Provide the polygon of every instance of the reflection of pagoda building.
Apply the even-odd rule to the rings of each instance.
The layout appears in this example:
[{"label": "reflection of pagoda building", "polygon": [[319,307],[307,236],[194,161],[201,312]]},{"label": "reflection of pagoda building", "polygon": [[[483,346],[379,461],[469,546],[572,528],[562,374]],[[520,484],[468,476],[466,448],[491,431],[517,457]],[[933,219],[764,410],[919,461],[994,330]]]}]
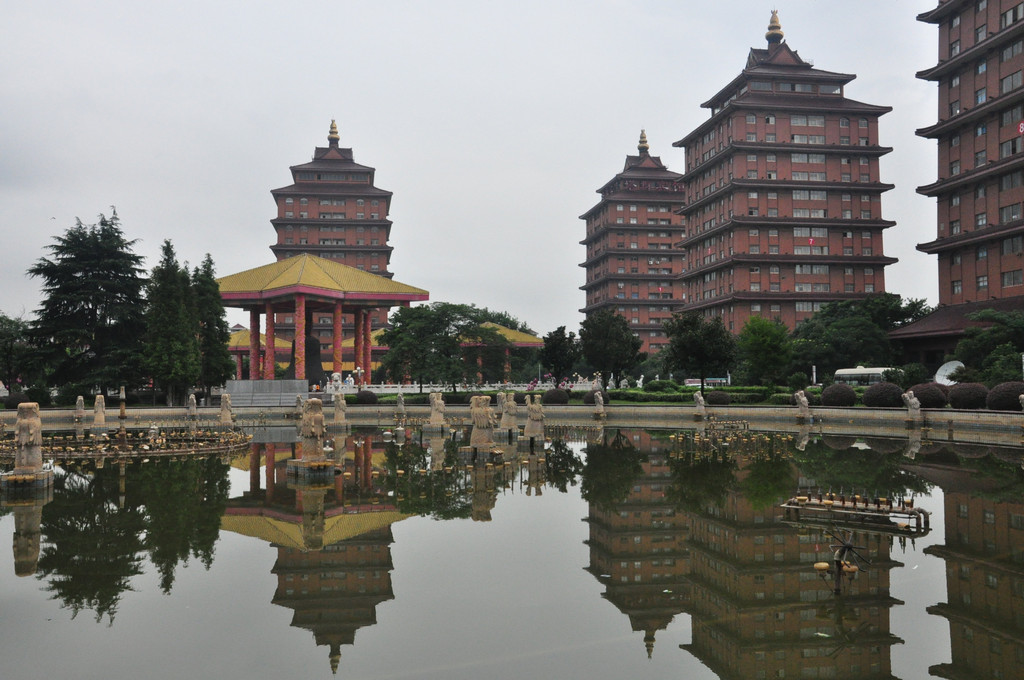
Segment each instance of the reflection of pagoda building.
[{"label": "reflection of pagoda building", "polygon": [[[342,468],[353,474],[336,476],[332,485],[309,485],[287,480],[285,463],[291,456],[301,456],[301,444],[252,444],[249,459],[235,463],[250,470],[250,488],[242,496],[230,500],[221,528],[264,540],[278,549],[278,557],[272,571],[279,579],[272,603],[294,610],[291,625],[313,632],[315,644],[329,647],[331,669],[337,672],[342,645],[353,644],[358,628],[376,624],[376,606],[394,597],[389,574],[393,568],[390,549],[393,539],[391,524],[408,516],[397,511],[392,498],[376,486],[372,442],[353,435],[343,442],[339,437],[336,446],[352,455],[342,462]],[[262,469],[266,488],[260,487]]]},{"label": "reflection of pagoda building", "polygon": [[928,613],[941,616],[949,622],[951,663],[933,666],[928,671],[933,675],[944,678],[1018,678],[1024,653],[1024,502],[998,502],[990,498],[976,497],[967,492],[947,490],[944,495],[945,545],[930,546],[924,552],[944,559],[946,566],[947,602],[927,608]]},{"label": "reflection of pagoda building", "polygon": [[272,603],[294,610],[291,625],[312,631],[317,645],[329,646],[332,670],[337,671],[341,645],[353,645],[357,629],[376,624],[376,607],[381,603],[394,598],[390,575],[393,567],[389,548],[394,539],[389,525],[328,546],[320,550],[307,552],[293,548],[278,547],[278,558],[273,569],[279,580]]},{"label": "reflection of pagoda building", "polygon": [[[891,678],[890,646],[902,641],[890,633],[889,608],[901,602],[889,596],[889,570],[901,564],[890,560],[891,538],[887,535],[858,533],[854,541],[873,564],[845,587],[843,596],[835,597],[830,584],[822,581],[812,566],[820,557],[829,556],[830,538],[813,529],[782,524],[778,507],[757,510],[738,492],[729,492],[720,508],[712,505],[700,513],[690,513],[690,562],[692,642],[683,646],[722,678],[789,677],[844,677]],[[746,472],[741,469],[737,476],[742,479]]]},{"label": "reflection of pagoda building", "polygon": [[666,454],[657,450],[659,445],[651,442],[648,433],[632,432],[644,440],[634,443],[642,450],[650,452],[628,498],[611,512],[591,504],[588,512],[590,564],[587,568],[605,587],[604,597],[629,617],[632,630],[643,633],[648,655],[653,653],[656,632],[665,629],[678,613],[684,610],[690,592],[684,577],[690,566],[685,546],[686,530],[672,503],[666,500],[665,492],[670,486],[670,472]]}]

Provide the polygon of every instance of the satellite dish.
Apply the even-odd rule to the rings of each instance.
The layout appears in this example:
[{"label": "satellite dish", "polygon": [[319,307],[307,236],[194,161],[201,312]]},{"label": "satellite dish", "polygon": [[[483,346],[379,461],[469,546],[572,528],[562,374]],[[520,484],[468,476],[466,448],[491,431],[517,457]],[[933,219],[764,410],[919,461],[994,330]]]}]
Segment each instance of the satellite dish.
[{"label": "satellite dish", "polygon": [[957,383],[949,377],[953,372],[965,366],[962,362],[953,360],[945,363],[939,368],[934,377],[935,382],[945,385],[952,385]]}]

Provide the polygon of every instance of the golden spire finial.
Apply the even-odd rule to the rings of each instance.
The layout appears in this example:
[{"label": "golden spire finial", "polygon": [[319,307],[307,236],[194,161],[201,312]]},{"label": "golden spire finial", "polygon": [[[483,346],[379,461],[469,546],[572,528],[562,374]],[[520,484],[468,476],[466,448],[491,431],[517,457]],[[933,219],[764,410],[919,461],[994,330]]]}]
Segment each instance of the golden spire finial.
[{"label": "golden spire finial", "polygon": [[332,119],[329,132],[328,138],[329,142],[335,142],[339,141],[340,137],[338,131],[335,120]]},{"label": "golden spire finial", "polygon": [[778,15],[778,11],[773,9],[771,13],[771,17],[765,37],[769,44],[777,44],[781,42],[784,36]]},{"label": "golden spire finial", "polygon": [[646,134],[644,129],[642,129],[640,135],[638,146],[638,150],[642,153],[648,153],[649,147],[647,140]]}]

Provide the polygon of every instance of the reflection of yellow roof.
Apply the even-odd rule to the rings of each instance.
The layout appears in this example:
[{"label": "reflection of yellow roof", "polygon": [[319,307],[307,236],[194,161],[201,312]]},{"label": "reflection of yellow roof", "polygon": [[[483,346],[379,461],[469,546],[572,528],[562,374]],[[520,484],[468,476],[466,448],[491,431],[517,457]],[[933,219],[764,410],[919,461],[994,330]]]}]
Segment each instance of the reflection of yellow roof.
[{"label": "reflection of yellow roof", "polygon": [[401,299],[427,300],[427,291],[327,259],[303,253],[299,255],[218,279],[221,296],[227,299],[251,298],[260,293],[285,292],[289,289],[316,289],[336,297],[349,297],[356,299],[366,296],[373,298],[395,296]]},{"label": "reflection of yellow roof", "polygon": [[[282,516],[271,517],[258,514],[230,514],[231,510],[221,518],[221,529],[258,539],[280,546],[302,550],[308,550],[302,538],[301,515],[296,515],[290,521]],[[395,511],[382,511],[378,512],[343,513],[325,517],[323,544],[325,546],[362,535],[371,531],[387,527],[396,522],[412,516]]]},{"label": "reflection of yellow roof", "polygon": [[493,322],[486,322],[480,325],[484,327],[494,329],[509,342],[518,346],[543,346],[544,342],[542,339],[524,332],[512,329]]},{"label": "reflection of yellow roof", "polygon": [[[232,348],[249,348],[249,329],[242,329],[231,333],[228,346]],[[291,346],[291,342],[275,335],[275,347],[279,350],[290,350]],[[266,347],[266,336],[260,333],[260,343],[261,347]]]}]

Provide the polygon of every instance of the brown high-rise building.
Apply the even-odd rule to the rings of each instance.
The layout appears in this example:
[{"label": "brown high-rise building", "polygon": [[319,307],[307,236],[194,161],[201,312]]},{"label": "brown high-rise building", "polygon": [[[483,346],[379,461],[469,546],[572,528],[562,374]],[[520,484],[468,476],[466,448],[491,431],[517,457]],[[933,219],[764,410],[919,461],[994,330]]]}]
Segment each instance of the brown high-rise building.
[{"label": "brown high-rise building", "polygon": [[624,169],[598,190],[601,200],[581,217],[586,223],[586,238],[580,242],[586,247],[586,260],[580,265],[586,269],[586,282],[581,288],[585,291],[586,305],[581,311],[587,315],[610,309],[627,319],[632,330],[643,342],[641,352],[657,352],[667,341],[661,324],[670,318],[673,306],[679,303],[681,287],[677,279],[683,267],[681,253],[672,250],[672,244],[682,236],[682,222],[678,212],[682,205],[680,174],[668,170],[658,157],[650,155],[646,136],[642,131],[636,156],[627,156]]},{"label": "brown high-rise building", "polygon": [[892,150],[879,144],[879,118],[892,109],[848,99],[844,89],[856,76],[816,69],[785,43],[776,12],[771,13],[766,49],[751,48],[744,70],[703,105],[712,117],[673,145],[685,149],[685,235],[678,245],[685,253],[686,268],[680,277],[683,298],[678,309],[720,317],[730,331],[739,332],[748,318],[757,315],[778,319],[791,328],[829,302],[861,298],[885,290],[884,267],[897,261],[883,254],[883,230],[896,224],[882,218],[881,195],[894,186],[880,181],[879,158]]},{"label": "brown high-rise building", "polygon": [[917,77],[938,83],[938,123],[918,130],[918,135],[938,141],[938,181],[918,188],[919,193],[937,199],[937,238],[917,246],[920,251],[938,256],[939,304],[950,305],[1024,295],[1024,153],[1024,76],[1024,8],[1018,0],[949,0],[918,16],[918,20],[938,25],[938,64],[918,73]]},{"label": "brown high-rise building", "polygon": [[1018,0],[946,0],[916,18],[938,26],[938,64],[917,73],[918,77],[938,84],[938,122],[917,131],[918,136],[937,140],[937,181],[918,188],[919,193],[937,200],[936,238],[916,246],[920,251],[938,256],[938,308],[929,316],[891,332],[889,337],[902,343],[905,362],[921,362],[934,371],[952,353],[970,322],[968,315],[986,309],[1012,311],[1024,303],[1024,157],[1024,37],[1024,8]]}]

